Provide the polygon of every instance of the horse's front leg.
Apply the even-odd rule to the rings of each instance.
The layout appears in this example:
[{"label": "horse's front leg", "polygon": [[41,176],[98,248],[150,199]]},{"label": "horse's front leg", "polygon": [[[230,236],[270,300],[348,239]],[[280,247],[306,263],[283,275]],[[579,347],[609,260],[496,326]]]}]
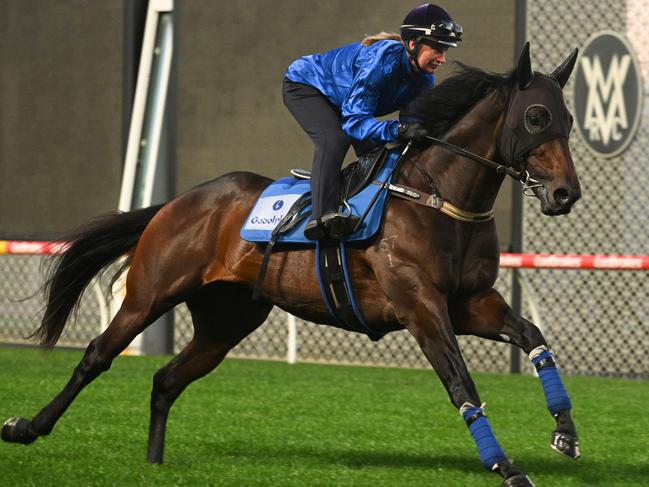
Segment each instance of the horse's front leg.
[{"label": "horse's front leg", "polygon": [[447,298],[443,294],[422,285],[417,285],[412,287],[418,291],[412,293],[408,293],[408,297],[395,304],[395,309],[398,319],[415,338],[429,361],[437,373],[446,389],[454,406],[458,409],[476,442],[481,462],[486,469],[500,473],[504,477],[503,486],[529,486],[533,485],[525,473],[511,463],[498,443],[482,407],[475,385],[470,376],[460,351],[450,320],[447,307]]},{"label": "horse's front leg", "polygon": [[457,334],[470,334],[498,341],[511,343],[521,348],[528,356],[538,373],[544,392],[548,409],[557,422],[551,438],[551,447],[558,452],[576,460],[580,455],[578,436],[571,415],[572,404],[561,378],[551,351],[538,327],[515,313],[496,290],[492,290],[485,295],[453,303],[450,308],[452,322]]}]

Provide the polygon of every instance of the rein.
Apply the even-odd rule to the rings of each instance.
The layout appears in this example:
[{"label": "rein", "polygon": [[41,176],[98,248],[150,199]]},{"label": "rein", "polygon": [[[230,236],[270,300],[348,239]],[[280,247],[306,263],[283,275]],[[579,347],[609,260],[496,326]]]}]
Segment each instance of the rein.
[{"label": "rein", "polygon": [[526,169],[518,171],[509,166],[497,163],[446,141],[430,136],[425,136],[429,140],[451,150],[451,151],[485,165],[494,169],[499,173],[504,173],[523,184],[523,193],[527,196],[536,196],[530,191],[543,185],[536,179],[532,178]]},{"label": "rein", "polygon": [[508,166],[497,163],[446,141],[430,136],[426,136],[427,139],[450,150],[455,153],[483,164],[494,169],[499,173],[504,173],[512,177],[517,180],[522,181],[526,178],[529,179],[529,174],[525,171],[518,171]]}]

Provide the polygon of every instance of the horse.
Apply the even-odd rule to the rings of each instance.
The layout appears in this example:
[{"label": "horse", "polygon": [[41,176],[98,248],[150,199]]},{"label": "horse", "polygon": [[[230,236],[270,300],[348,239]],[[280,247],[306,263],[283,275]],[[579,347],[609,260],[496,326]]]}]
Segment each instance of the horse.
[{"label": "horse", "polygon": [[[439,85],[417,97],[409,110],[421,119],[437,143],[416,143],[401,162],[395,182],[422,192],[435,191],[464,219],[403,199],[389,198],[380,233],[364,245],[352,245],[348,250],[348,265],[358,304],[369,327],[379,334],[406,329],[415,339],[445,387],[453,406],[459,411],[475,440],[483,467],[500,474],[504,486],[533,485],[523,470],[509,460],[496,440],[458,346],[456,335],[471,335],[515,345],[529,355],[539,374],[548,407],[557,424],[551,436],[551,448],[571,458],[579,457],[578,436],[571,415],[571,404],[546,341],[538,327],[515,313],[494,288],[499,266],[498,238],[491,210],[506,174],[516,175],[539,200],[542,213],[551,216],[566,214],[582,194],[568,143],[572,119],[561,92],[576,62],[576,49],[549,75],[533,71],[528,43],[521,53],[516,67],[506,74],[496,74],[465,65]],[[125,255],[129,266],[124,301],[106,330],[90,342],[66,386],[32,419],[12,417],[2,427],[2,440],[28,444],[49,433],[80,391],[110,366],[112,361],[134,338],[164,313],[185,301],[190,311],[194,330],[193,338],[170,362],[154,374],[151,396],[147,461],[162,464],[167,419],[172,404],[190,383],[215,369],[231,349],[263,323],[274,305],[302,319],[325,325],[339,326],[331,319],[318,287],[314,246],[280,248],[272,253],[259,299],[252,298],[265,246],[241,240],[239,232],[258,196],[272,180],[249,172],[232,172],[196,187],[166,203],[130,212],[103,215],[83,225],[67,239],[69,246],[58,258],[45,285],[47,303],[42,321],[34,336],[46,350],[54,347],[90,279]]]}]

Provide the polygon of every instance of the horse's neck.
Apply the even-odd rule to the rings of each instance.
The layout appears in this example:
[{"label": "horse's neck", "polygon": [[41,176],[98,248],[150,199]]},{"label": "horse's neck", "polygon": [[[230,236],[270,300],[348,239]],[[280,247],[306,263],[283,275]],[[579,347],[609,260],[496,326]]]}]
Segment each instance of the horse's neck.
[{"label": "horse's neck", "polygon": [[[434,144],[420,155],[419,160],[433,179],[442,198],[463,210],[477,212],[487,211],[492,208],[504,177],[493,169],[471,159],[456,154],[447,149]],[[497,151],[497,141],[500,134],[504,117],[505,101],[496,93],[492,93],[476,104],[443,138],[447,141],[493,161]],[[421,179],[421,175],[411,169],[409,180]]]}]

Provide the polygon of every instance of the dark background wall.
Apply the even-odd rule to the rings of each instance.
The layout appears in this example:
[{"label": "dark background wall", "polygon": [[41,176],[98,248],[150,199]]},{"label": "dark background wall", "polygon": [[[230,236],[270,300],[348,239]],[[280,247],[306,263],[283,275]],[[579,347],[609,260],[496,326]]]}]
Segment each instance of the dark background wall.
[{"label": "dark background wall", "polygon": [[0,238],[51,238],[92,215],[114,209],[117,205],[121,172],[122,22],[122,1],[40,0],[2,0],[0,4]]},{"label": "dark background wall", "polygon": [[[95,214],[116,209],[121,175],[121,130],[123,1],[0,0],[0,238],[50,238]],[[177,190],[182,191],[228,171],[246,169],[279,178],[292,167],[310,167],[311,144],[283,106],[280,85],[287,65],[300,55],[327,50],[382,30],[397,31],[406,12],[420,1],[356,0],[302,1],[291,0],[181,0],[175,2],[178,14]],[[443,3],[465,29],[465,40],[460,48],[451,51],[449,57],[496,72],[510,69],[514,61],[515,0],[474,1],[458,0]],[[502,242],[508,241],[509,187],[507,183],[497,207]],[[452,70],[450,61],[440,74],[440,80]]]},{"label": "dark background wall", "polygon": [[[254,165],[257,170],[274,177],[283,176],[290,167],[310,164],[311,143],[282,104],[281,85],[286,67],[300,55],[319,52],[362,39],[365,35],[382,31],[397,31],[406,12],[420,2],[384,0],[339,0],[298,2],[294,0],[215,2],[207,0],[193,0],[180,3],[181,24],[179,90],[179,146],[182,165],[179,169],[179,189],[186,188],[226,171]],[[497,71],[508,69],[512,66],[514,34],[514,6],[511,0],[490,2],[460,1],[447,2],[449,11],[464,27],[467,36],[460,48],[449,51],[449,58]],[[450,62],[442,69],[441,78],[453,69]],[[497,21],[499,29],[492,28]]]}]

